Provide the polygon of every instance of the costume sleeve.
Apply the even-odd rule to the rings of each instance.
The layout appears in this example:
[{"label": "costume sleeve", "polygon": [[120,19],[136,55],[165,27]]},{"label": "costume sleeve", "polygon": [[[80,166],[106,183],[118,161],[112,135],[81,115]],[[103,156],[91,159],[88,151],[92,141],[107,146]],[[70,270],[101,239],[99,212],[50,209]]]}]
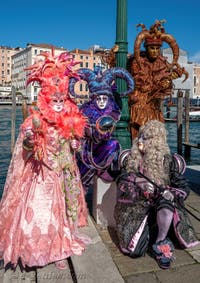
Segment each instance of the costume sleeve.
[{"label": "costume sleeve", "polygon": [[184,173],[183,166],[184,166],[183,163],[184,161],[182,157],[177,154],[172,157],[170,169],[170,179],[171,185],[170,183],[171,189],[172,190],[176,197],[181,198],[185,200],[188,196],[190,192],[190,188],[187,181],[184,176],[183,173]]},{"label": "costume sleeve", "polygon": [[128,173],[124,171],[122,171],[120,175],[116,180],[118,192],[118,201],[133,201],[139,196],[139,192],[138,192],[136,187],[135,182],[136,175],[132,172]]}]

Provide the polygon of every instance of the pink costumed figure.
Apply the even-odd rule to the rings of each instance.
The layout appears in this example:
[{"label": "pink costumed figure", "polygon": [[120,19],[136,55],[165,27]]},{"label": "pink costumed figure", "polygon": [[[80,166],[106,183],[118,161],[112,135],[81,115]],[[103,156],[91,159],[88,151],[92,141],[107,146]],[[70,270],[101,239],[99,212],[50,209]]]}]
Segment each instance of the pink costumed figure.
[{"label": "pink costumed figure", "polygon": [[42,53],[44,60],[38,62],[26,69],[29,71],[27,84],[37,81],[41,88],[38,96],[37,107],[31,111],[31,115],[27,118],[21,126],[9,168],[0,207],[0,256],[4,261],[4,267],[9,263],[16,267],[19,262],[23,267],[42,266],[55,262],[57,267],[63,269],[67,268],[67,258],[74,254],[81,255],[89,241],[88,237],[80,234],[79,227],[87,225],[87,217],[88,213],[78,167],[76,163],[75,152],[80,146],[79,139],[83,136],[86,120],[79,110],[77,106],[68,95],[68,86],[69,78],[77,75],[73,68],[76,63],[69,53],[64,52],[55,57],[53,53]]}]

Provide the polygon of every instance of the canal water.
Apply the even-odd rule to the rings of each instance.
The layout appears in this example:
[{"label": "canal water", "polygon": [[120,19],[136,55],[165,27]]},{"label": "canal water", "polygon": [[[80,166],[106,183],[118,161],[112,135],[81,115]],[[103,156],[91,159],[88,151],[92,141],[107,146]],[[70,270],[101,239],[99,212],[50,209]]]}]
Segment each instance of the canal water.
[{"label": "canal water", "polygon": [[[0,105],[0,196],[1,196],[3,189],[5,181],[6,175],[10,160],[11,156],[11,106],[6,106]],[[176,123],[166,123],[166,128],[168,132],[168,137],[167,135],[169,145],[172,153],[177,152],[177,127]],[[200,143],[200,122],[191,122],[189,131],[190,139],[190,143]],[[186,160],[187,165],[200,165],[200,149],[194,149],[192,148],[191,152],[191,156],[190,160]],[[16,117],[16,138],[19,132],[19,128],[22,122],[22,115],[21,106],[17,106]],[[183,141],[184,139],[184,126],[183,128]]]}]

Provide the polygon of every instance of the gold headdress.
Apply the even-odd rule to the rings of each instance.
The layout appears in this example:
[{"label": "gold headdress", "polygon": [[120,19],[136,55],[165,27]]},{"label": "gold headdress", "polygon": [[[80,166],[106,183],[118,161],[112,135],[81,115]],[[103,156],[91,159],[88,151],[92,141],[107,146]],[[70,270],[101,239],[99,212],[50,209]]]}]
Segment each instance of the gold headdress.
[{"label": "gold headdress", "polygon": [[136,25],[142,27],[142,31],[137,35],[134,46],[134,56],[140,67],[140,47],[143,41],[145,45],[145,46],[154,45],[162,45],[162,42],[166,42],[171,47],[173,55],[173,60],[169,67],[169,69],[178,64],[179,52],[179,47],[175,39],[172,35],[166,33],[164,27],[163,28],[163,23],[167,21],[163,20],[160,20],[160,21],[156,20],[155,24],[151,26],[149,30],[147,30],[144,24],[140,24]]}]

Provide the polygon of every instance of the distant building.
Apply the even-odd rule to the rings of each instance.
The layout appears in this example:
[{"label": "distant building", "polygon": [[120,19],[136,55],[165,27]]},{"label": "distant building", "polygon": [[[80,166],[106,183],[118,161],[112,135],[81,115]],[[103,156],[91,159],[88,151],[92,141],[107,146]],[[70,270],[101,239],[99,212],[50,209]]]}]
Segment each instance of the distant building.
[{"label": "distant building", "polygon": [[[173,80],[174,86],[175,91],[174,92],[173,97],[176,97],[178,88],[179,89],[186,90],[187,88],[190,92],[190,97],[193,98],[194,96],[194,63],[192,63],[188,62],[188,56],[187,52],[181,49],[180,48],[179,54],[179,58],[178,62],[180,65],[180,66],[185,68],[189,75],[188,79],[184,82],[183,81],[185,77],[184,75],[180,78]],[[163,56],[167,57],[167,61],[172,62],[172,52],[171,48],[163,48],[162,51]]]},{"label": "distant building", "polygon": [[0,86],[11,86],[11,79],[12,61],[12,56],[21,50],[21,48],[13,48],[6,46],[0,46]]},{"label": "distant building", "polygon": [[10,96],[11,92],[11,87],[9,86],[0,86],[0,96],[1,98],[5,98],[9,96]]},{"label": "distant building", "polygon": [[193,94],[194,94],[193,98],[197,98],[199,101],[200,97],[200,64],[194,64],[194,85]]}]

